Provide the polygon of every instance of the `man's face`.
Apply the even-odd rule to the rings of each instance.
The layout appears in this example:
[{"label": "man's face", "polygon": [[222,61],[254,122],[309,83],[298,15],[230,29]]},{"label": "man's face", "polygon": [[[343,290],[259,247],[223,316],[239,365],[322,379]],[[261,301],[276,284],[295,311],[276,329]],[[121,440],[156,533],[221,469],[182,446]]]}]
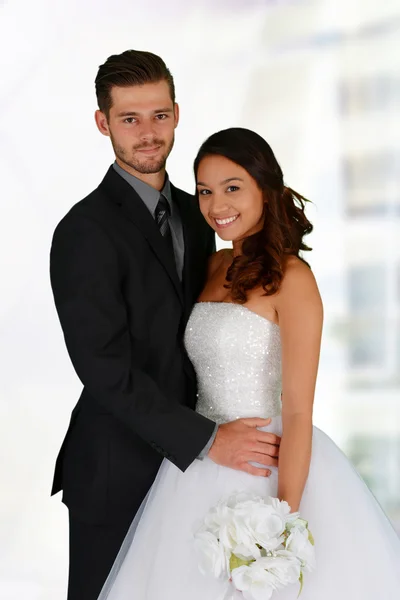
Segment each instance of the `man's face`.
[{"label": "man's face", "polygon": [[179,121],[179,109],[177,104],[173,104],[170,94],[170,90],[167,81],[125,87],[114,86],[111,91],[112,104],[108,118],[100,111],[96,111],[96,122],[101,133],[110,137],[118,163],[133,174],[152,174],[157,173],[163,169],[174,144],[174,131]]}]

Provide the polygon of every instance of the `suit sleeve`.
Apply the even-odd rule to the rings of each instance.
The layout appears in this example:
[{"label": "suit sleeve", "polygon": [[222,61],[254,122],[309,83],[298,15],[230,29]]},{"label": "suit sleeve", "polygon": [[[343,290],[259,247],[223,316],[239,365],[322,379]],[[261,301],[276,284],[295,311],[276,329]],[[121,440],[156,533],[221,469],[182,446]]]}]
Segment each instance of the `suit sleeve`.
[{"label": "suit sleeve", "polygon": [[119,261],[113,244],[97,223],[83,216],[70,214],[58,226],[54,234],[50,257],[50,276],[56,306],[70,357],[79,378],[90,394],[109,412],[182,470],[186,469],[203,449],[212,434],[215,424],[192,410],[168,399],[150,376],[132,364],[132,354],[126,305],[120,287]]},{"label": "suit sleeve", "polygon": [[215,233],[214,231],[210,226],[208,232],[207,254],[209,256],[210,256],[216,252],[216,242]]}]

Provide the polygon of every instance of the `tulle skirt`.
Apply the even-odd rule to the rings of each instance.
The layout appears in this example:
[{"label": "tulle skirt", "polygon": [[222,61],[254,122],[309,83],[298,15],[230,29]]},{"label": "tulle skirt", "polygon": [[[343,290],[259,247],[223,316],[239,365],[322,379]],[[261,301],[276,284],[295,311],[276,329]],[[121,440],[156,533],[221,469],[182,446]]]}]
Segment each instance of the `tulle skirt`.
[{"label": "tulle skirt", "polygon": [[[151,489],[133,522],[107,581],[98,600],[243,600],[242,593],[232,591],[231,585],[200,573],[193,543],[193,534],[210,508],[222,498],[234,492],[245,491],[268,496],[277,496],[278,469],[273,468],[270,478],[257,477],[217,465],[207,458],[202,461],[196,460],[184,474],[171,463],[165,460]],[[314,536],[317,566],[314,572],[305,574],[301,600],[395,600],[400,598],[400,540],[371,492],[341,451],[325,433],[314,427],[310,471],[300,508],[301,516],[309,521],[309,526]],[[297,600],[299,585],[292,585],[273,593],[272,600]],[[281,434],[282,423],[280,417],[275,417],[265,430]]]}]

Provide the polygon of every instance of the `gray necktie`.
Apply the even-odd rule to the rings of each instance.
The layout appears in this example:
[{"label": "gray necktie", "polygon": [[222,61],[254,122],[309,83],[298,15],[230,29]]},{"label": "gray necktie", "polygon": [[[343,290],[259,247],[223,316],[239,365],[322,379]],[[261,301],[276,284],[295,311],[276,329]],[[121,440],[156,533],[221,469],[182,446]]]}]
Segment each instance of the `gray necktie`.
[{"label": "gray necktie", "polygon": [[161,234],[166,242],[166,246],[171,255],[173,259],[175,265],[175,260],[173,243],[170,225],[169,220],[169,205],[167,200],[163,194],[160,194],[160,198],[155,211],[155,219]]}]

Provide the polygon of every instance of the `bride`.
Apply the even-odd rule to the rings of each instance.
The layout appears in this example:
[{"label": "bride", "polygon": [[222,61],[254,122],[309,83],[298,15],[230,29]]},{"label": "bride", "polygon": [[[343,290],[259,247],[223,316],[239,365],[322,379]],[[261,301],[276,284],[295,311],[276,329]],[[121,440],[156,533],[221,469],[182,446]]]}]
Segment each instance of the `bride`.
[{"label": "bride", "polygon": [[[186,349],[195,367],[198,380],[197,411],[217,422],[222,433],[227,422],[244,417],[271,418],[270,424],[264,429],[282,436],[278,467],[270,467],[270,476],[266,478],[221,466],[213,461],[219,456],[218,435],[206,459],[194,461],[185,473],[166,460],[130,529],[98,600],[218,600],[225,598],[239,600],[244,597],[226,582],[202,575],[199,571],[193,535],[210,508],[232,492],[243,491],[284,499],[308,521],[315,540],[317,568],[305,576],[302,600],[394,600],[400,593],[400,541],[374,497],[342,453],[324,433],[312,425],[312,411],[319,356],[323,315],[321,300],[313,274],[299,252],[309,250],[302,238],[313,229],[304,212],[305,199],[284,185],[282,172],[270,147],[259,135],[246,129],[234,128],[215,133],[202,145],[194,164],[200,209],[205,219],[224,241],[233,241],[233,250],[218,251],[210,260],[207,282],[190,317],[185,334]],[[274,593],[273,600],[296,600],[299,586],[292,585]]]}]

